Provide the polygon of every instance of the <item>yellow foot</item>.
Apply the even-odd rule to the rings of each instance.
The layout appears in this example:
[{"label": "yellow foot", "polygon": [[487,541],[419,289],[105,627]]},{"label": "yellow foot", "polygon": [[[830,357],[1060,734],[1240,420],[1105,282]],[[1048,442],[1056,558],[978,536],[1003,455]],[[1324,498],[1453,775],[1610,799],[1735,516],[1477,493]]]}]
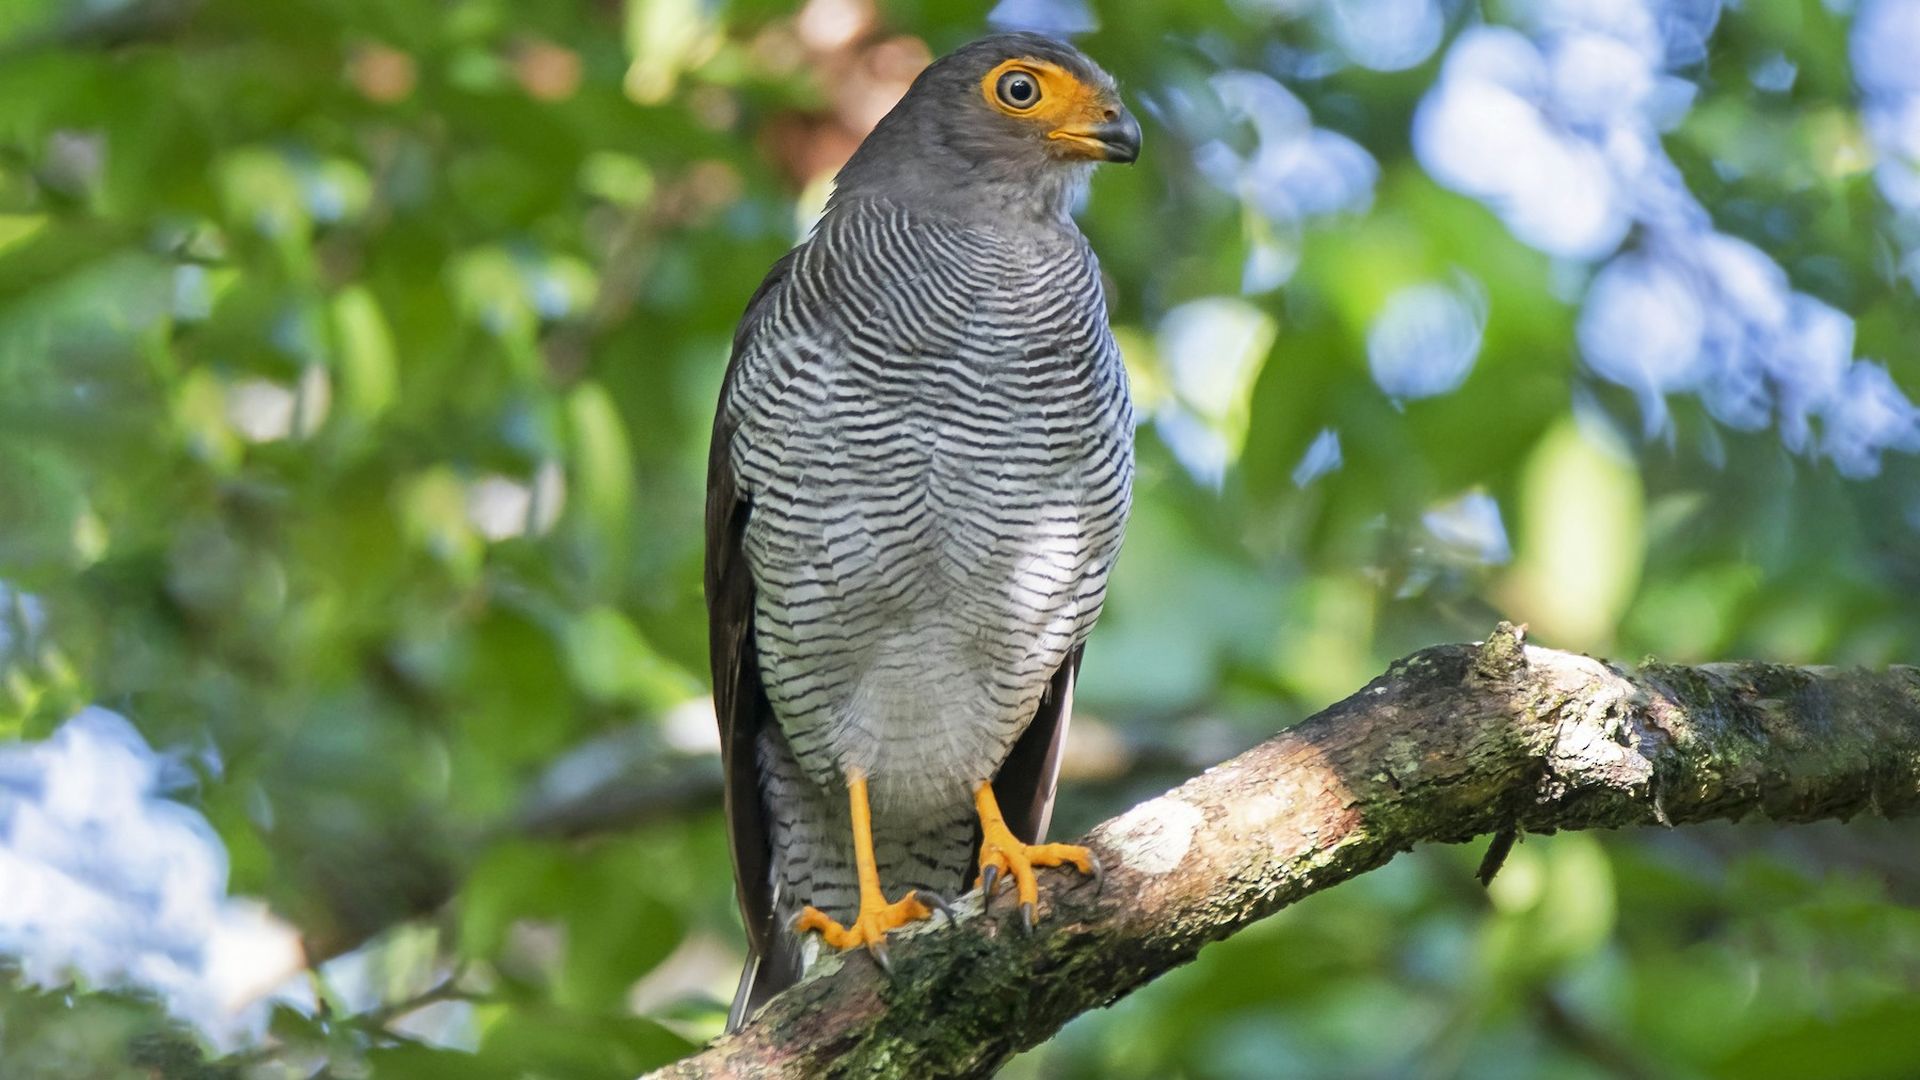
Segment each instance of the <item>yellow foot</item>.
[{"label": "yellow foot", "polygon": [[934,907],[921,900],[922,892],[910,891],[900,900],[890,904],[884,903],[878,895],[869,896],[863,892],[861,907],[851,926],[843,926],[815,907],[808,906],[795,918],[795,932],[817,931],[828,945],[843,950],[863,945],[889,975],[892,970],[885,944],[887,932],[905,925],[929,918],[935,908],[947,912],[945,900],[931,894],[924,894]]},{"label": "yellow foot", "polygon": [[1072,865],[1082,873],[1100,880],[1101,870],[1097,859],[1087,847],[1057,843],[1029,845],[1016,838],[1005,824],[992,794],[990,785],[982,785],[976,791],[976,803],[982,823],[983,837],[979,858],[981,874],[976,883],[983,891],[983,906],[990,905],[997,887],[1004,877],[1014,882],[1024,929],[1031,931],[1038,890],[1034,868]]},{"label": "yellow foot", "polygon": [[870,810],[865,776],[855,770],[847,773],[850,815],[860,900],[858,912],[851,926],[843,926],[810,904],[795,918],[795,932],[819,931],[827,944],[843,950],[863,945],[889,976],[893,972],[884,941],[889,931],[912,922],[927,919],[935,908],[952,920],[952,912],[944,899],[924,890],[910,891],[898,901],[888,904],[882,891],[872,843]]}]

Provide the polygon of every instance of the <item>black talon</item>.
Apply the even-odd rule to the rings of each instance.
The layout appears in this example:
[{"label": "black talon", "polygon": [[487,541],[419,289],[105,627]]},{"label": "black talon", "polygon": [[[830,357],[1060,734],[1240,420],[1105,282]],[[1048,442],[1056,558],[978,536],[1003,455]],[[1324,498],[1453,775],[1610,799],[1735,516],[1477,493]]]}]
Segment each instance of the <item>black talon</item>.
[{"label": "black talon", "polygon": [[867,944],[866,948],[877,964],[890,979],[894,976],[894,970],[884,942],[880,941],[874,941]]},{"label": "black talon", "polygon": [[1000,875],[999,866],[988,866],[982,872],[982,907],[983,911],[989,907]]},{"label": "black talon", "polygon": [[1087,854],[1091,869],[1091,876],[1096,895],[1100,893],[1103,888],[1105,875],[1103,865],[1097,855],[1089,850]]},{"label": "black talon", "polygon": [[1034,930],[1034,904],[1030,902],[1020,904],[1020,920],[1023,932],[1030,937]]},{"label": "black talon", "polygon": [[916,896],[922,901],[944,916],[950,925],[955,921],[955,916],[948,902],[939,894],[923,889],[916,891]]}]

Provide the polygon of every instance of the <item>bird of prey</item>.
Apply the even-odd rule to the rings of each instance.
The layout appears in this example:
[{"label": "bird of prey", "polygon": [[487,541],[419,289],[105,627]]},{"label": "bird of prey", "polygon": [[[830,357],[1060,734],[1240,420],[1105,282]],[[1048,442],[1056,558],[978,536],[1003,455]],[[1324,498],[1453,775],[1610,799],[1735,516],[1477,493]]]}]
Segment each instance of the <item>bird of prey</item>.
[{"label": "bird of prey", "polygon": [[777,262],[751,299],[734,339],[710,448],[705,587],[731,846],[750,954],[728,1027],[797,978],[825,947],[867,947],[885,968],[887,931],[927,916],[974,877],[986,888],[1012,881],[1029,928],[1037,895],[1034,867],[1067,865],[1098,873],[1085,847],[1043,843],[1082,647],[1099,614],[1131,502],[1133,415],[1095,256],[1070,216],[1096,162],[1133,162],[1141,135],[1109,76],[1070,44],[1017,32],[982,38],[932,63],[849,159],[812,234]]}]

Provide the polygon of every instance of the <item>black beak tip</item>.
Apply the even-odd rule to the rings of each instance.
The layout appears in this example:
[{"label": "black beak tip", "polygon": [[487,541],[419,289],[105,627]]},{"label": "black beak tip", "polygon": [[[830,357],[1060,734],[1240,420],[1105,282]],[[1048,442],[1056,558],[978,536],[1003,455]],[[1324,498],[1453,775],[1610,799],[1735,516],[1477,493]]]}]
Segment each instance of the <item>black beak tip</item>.
[{"label": "black beak tip", "polygon": [[1106,153],[1105,160],[1111,163],[1126,164],[1136,161],[1139,154],[1141,139],[1141,130],[1137,122],[1130,114],[1123,112],[1118,118],[1101,126],[1096,134]]}]

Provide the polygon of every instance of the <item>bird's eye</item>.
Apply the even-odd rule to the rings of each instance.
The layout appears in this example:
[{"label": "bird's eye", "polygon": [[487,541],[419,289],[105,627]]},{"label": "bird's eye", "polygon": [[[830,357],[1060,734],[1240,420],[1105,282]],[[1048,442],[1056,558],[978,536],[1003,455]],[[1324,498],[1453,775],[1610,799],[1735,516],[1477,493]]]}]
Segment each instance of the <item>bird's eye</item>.
[{"label": "bird's eye", "polygon": [[1025,111],[1035,106],[1040,99],[1041,93],[1038,81],[1030,72],[1016,69],[1007,72],[1000,77],[995,89],[1000,100],[1012,110]]}]

